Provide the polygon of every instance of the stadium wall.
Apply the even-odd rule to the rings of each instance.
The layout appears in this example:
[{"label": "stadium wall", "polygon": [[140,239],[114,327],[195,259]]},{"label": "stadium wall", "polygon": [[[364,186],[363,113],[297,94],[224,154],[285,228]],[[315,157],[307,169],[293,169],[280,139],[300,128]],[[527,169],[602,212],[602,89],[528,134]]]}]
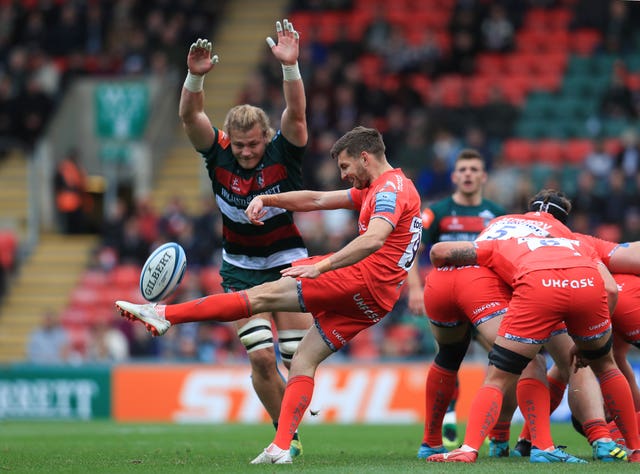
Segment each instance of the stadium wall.
[{"label": "stadium wall", "polygon": [[[61,419],[80,420],[108,418],[121,422],[228,423],[250,424],[268,422],[268,418],[251,385],[249,366],[223,366],[193,365],[125,364],[112,366],[51,367],[47,366],[17,365],[0,367],[0,419]],[[308,413],[305,422],[316,423],[408,424],[421,423],[424,417],[424,386],[428,365],[417,363],[325,365],[317,372],[314,397],[309,411],[318,412],[314,417]],[[472,398],[482,384],[486,367],[482,364],[466,364],[460,371],[460,398],[457,405],[458,419],[466,420]],[[566,398],[552,416],[553,421],[570,421],[570,413]],[[634,364],[636,378],[640,373],[640,364]],[[518,412],[515,421],[522,420]]]}]

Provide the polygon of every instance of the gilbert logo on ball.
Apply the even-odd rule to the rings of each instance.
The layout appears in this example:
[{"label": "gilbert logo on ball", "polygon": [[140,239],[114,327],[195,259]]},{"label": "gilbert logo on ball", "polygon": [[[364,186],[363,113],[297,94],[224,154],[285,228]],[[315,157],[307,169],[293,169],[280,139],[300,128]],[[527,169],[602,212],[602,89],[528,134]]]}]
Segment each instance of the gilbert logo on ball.
[{"label": "gilbert logo on ball", "polygon": [[173,293],[180,283],[185,273],[187,261],[184,249],[178,244],[174,242],[169,242],[160,246],[149,256],[142,269],[140,277],[140,290],[144,298],[151,302],[156,302],[166,298]]}]

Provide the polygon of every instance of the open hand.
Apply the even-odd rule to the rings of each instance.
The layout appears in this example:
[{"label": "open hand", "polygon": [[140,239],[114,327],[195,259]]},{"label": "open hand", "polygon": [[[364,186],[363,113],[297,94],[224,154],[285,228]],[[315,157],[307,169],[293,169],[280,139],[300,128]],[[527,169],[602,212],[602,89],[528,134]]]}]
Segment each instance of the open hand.
[{"label": "open hand", "polygon": [[280,272],[283,277],[287,276],[297,278],[295,277],[306,278],[317,278],[321,273],[315,265],[298,265],[290,267],[284,269]]},{"label": "open hand", "polygon": [[282,25],[280,21],[276,21],[277,43],[270,37],[266,37],[266,41],[274,55],[283,65],[293,65],[297,62],[299,54],[299,33],[294,29],[293,24],[286,19],[284,19]]},{"label": "open hand", "polygon": [[212,54],[212,49],[213,43],[206,39],[199,39],[192,44],[189,50],[187,61],[189,71],[193,74],[198,75],[203,75],[209,72],[219,61],[218,55]]}]

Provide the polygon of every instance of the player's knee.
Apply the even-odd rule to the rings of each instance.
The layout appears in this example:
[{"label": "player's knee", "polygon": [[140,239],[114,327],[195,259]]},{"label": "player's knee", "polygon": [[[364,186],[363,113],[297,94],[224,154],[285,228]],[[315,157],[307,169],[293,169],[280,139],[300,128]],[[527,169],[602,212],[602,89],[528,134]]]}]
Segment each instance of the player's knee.
[{"label": "player's knee", "polygon": [[494,345],[488,356],[489,360],[489,364],[494,366],[499,369],[513,374],[520,375],[532,359],[505,348],[499,345],[495,344]]},{"label": "player's knee", "polygon": [[435,357],[434,362],[439,366],[447,370],[454,371],[458,370],[466,354],[470,341],[470,334],[468,331],[464,339],[455,343],[445,344],[440,344],[438,352]]},{"label": "player's knee", "polygon": [[588,350],[580,349],[581,356],[590,361],[594,361],[608,355],[612,348],[613,338],[610,334],[607,340],[604,345],[596,349],[590,349]]},{"label": "player's knee", "polygon": [[238,335],[241,342],[245,347],[248,353],[271,347],[273,346],[273,335],[270,321],[258,318],[259,319],[253,319],[240,328],[238,330]]},{"label": "player's knee", "polygon": [[278,332],[278,347],[282,361],[286,364],[290,364],[295,353],[299,345],[307,331],[306,330],[292,329],[290,330],[282,330]]}]

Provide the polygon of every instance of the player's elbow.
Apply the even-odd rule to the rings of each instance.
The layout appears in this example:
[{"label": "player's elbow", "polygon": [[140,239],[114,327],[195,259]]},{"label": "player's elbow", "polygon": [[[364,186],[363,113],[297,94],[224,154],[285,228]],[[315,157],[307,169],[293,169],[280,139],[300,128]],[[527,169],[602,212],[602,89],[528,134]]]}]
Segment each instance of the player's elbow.
[{"label": "player's elbow", "polygon": [[446,246],[439,244],[441,243],[436,243],[431,247],[430,252],[430,261],[434,267],[440,267],[445,265],[447,254],[447,250]]}]

